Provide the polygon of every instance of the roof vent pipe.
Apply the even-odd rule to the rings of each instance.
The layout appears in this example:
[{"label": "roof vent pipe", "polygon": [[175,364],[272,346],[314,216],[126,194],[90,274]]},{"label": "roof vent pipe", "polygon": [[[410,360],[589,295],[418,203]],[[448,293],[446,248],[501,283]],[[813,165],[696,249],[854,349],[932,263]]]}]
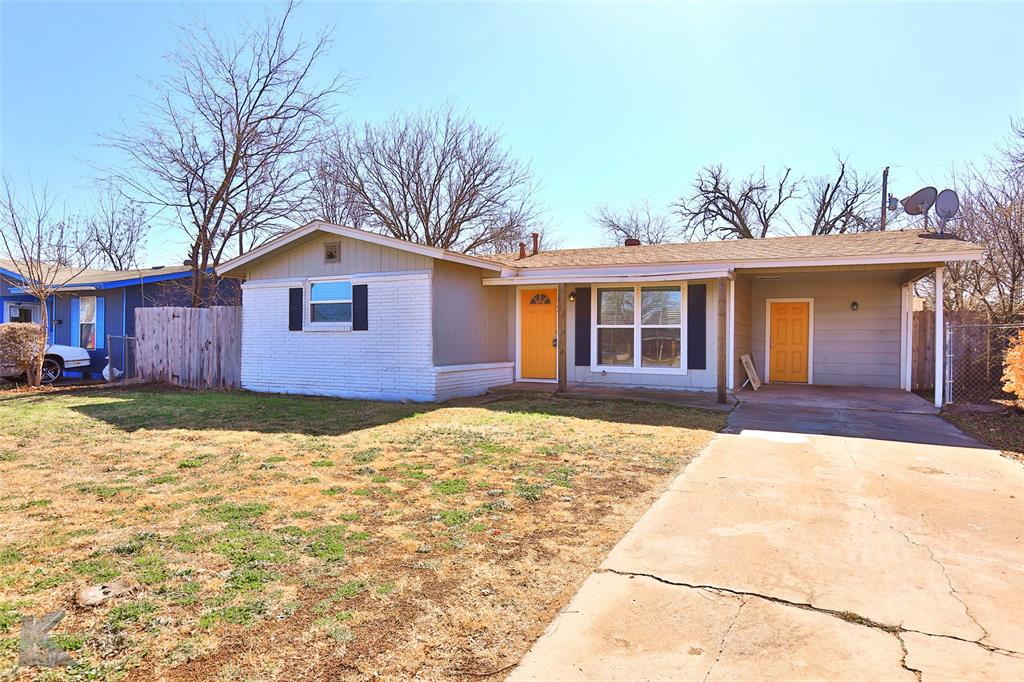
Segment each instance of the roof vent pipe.
[{"label": "roof vent pipe", "polygon": [[519,254],[518,258],[523,260],[526,256],[526,246],[524,242],[520,242],[519,245]]},{"label": "roof vent pipe", "polygon": [[540,235],[538,232],[534,232],[531,234],[532,240],[532,255],[537,255],[539,251],[539,241]]},{"label": "roof vent pipe", "polygon": [[636,238],[627,238],[624,243],[625,246],[641,246],[641,241]]}]

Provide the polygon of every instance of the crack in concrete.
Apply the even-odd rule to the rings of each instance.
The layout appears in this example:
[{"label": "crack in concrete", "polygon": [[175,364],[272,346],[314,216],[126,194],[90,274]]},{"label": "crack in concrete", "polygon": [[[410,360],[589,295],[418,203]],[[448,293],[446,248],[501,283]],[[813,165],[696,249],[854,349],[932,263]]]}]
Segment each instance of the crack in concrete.
[{"label": "crack in concrete", "polygon": [[902,668],[914,674],[917,682],[922,682],[923,675],[923,671],[919,669],[909,667],[907,663],[907,659],[909,655],[909,651],[903,638],[901,633],[895,632],[897,633],[893,633],[900,645],[902,653],[900,661],[900,664]]},{"label": "crack in concrete", "polygon": [[[971,611],[967,603],[960,596],[959,592],[955,589],[944,565],[938,560],[930,547],[923,545],[912,540],[908,537],[908,541],[923,547],[927,550],[931,558],[940,568],[947,581],[949,588],[949,592],[952,597],[961,603],[968,618],[982,631],[983,635],[978,641],[990,639],[990,634],[987,630],[977,619]],[[925,515],[921,512],[920,516],[922,525],[928,525]]]},{"label": "crack in concrete", "polygon": [[[887,526],[893,531],[901,535],[908,543],[923,549],[928,553],[930,559],[940,570],[947,583],[949,595],[961,605],[966,615],[983,634],[975,643],[980,645],[985,640],[989,638],[990,634],[984,626],[974,616],[965,600],[961,598],[959,593],[954,586],[945,566],[936,556],[932,548],[911,538],[908,534],[891,523],[881,519],[875,509],[865,503],[861,506],[871,513],[874,518],[879,524]],[[854,470],[861,472],[852,451],[847,442],[846,451]],[[881,497],[887,497],[890,493],[888,483],[883,477],[879,480],[886,494]],[[923,512],[921,516],[921,524],[928,525]]]},{"label": "crack in concrete", "polygon": [[740,598],[740,603],[728,627],[722,636],[717,654],[714,660],[704,676],[703,681],[706,682],[723,655],[729,635],[737,622],[741,611],[749,599]]},{"label": "crack in concrete", "polygon": [[647,573],[624,571],[608,568],[601,568],[596,573],[610,573],[626,577],[644,577],[664,584],[698,590],[704,590],[720,594],[727,594],[739,597],[752,597],[783,605],[828,615],[852,624],[879,630],[894,635],[902,642],[901,635],[905,633],[911,633],[925,636],[952,640],[974,645],[993,653],[1011,657],[1024,659],[1024,652],[999,647],[979,641],[949,634],[934,633],[896,625],[883,623],[850,611],[843,611],[817,606],[807,602],[799,602],[767,594],[707,584],[698,584],[669,580],[653,574]]}]

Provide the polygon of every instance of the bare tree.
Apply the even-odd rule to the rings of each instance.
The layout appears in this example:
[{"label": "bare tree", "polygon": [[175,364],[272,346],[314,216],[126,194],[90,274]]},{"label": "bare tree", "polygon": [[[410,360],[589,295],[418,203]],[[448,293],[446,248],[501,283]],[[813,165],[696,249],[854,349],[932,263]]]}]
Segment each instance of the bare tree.
[{"label": "bare tree", "polygon": [[797,195],[799,182],[790,178],[792,169],[785,168],[773,179],[768,179],[763,167],[760,174],[753,174],[735,183],[719,164],[703,168],[693,182],[691,192],[673,204],[675,211],[683,223],[685,236],[689,239],[763,238],[784,225],[784,219],[779,211]]},{"label": "bare tree", "polygon": [[138,267],[138,257],[149,228],[145,207],[138,202],[126,198],[117,190],[111,187],[106,187],[100,192],[94,216],[90,217],[87,224],[93,247],[98,251],[99,262],[117,271]]},{"label": "bare tree", "polygon": [[34,363],[27,373],[28,385],[36,388],[41,383],[43,362],[47,345],[48,310],[47,302],[59,289],[84,271],[91,261],[87,230],[72,217],[56,214],[53,200],[45,189],[37,192],[31,187],[28,199],[23,201],[17,198],[9,179],[3,178],[3,194],[0,198],[0,237],[5,255],[19,278],[10,278],[9,283],[19,287],[39,302],[40,318],[37,353],[33,355]]},{"label": "bare tree", "polygon": [[532,171],[503,149],[500,135],[475,123],[465,114],[456,114],[450,106],[417,114],[394,116],[381,125],[366,124],[360,129],[349,128],[338,135],[321,166],[334,174],[334,182],[345,189],[351,207],[366,228],[403,240],[465,252],[497,251],[524,238],[536,221]]},{"label": "bare tree", "polygon": [[951,295],[955,296],[958,288],[965,288],[972,295],[976,305],[986,311],[992,320],[1003,323],[1024,321],[1024,176],[1010,171],[1006,166],[992,164],[983,172],[976,171],[969,184],[961,188],[961,209],[955,228],[958,235],[986,245],[986,252],[982,261],[962,265],[961,285],[950,287]]},{"label": "bare tree", "polygon": [[360,229],[364,227],[364,216],[356,199],[341,180],[342,173],[338,167],[337,154],[342,148],[336,133],[322,144],[318,145],[317,151],[309,156],[306,162],[306,171],[309,182],[309,191],[305,208],[303,213],[307,221],[319,219],[336,224]]},{"label": "bare tree", "polygon": [[1003,169],[1017,175],[1024,175],[1024,117],[1011,120],[1011,132],[1001,150],[1001,156],[998,160]]},{"label": "bare tree", "polygon": [[191,242],[187,260],[192,266],[192,305],[203,305],[212,276],[208,271],[220,263],[234,242],[239,255],[287,226],[299,208],[309,179],[301,160],[319,138],[322,125],[332,117],[331,98],[346,88],[340,76],[324,85],[313,84],[311,74],[326,54],[329,36],[322,32],[311,42],[289,42],[285,35],[294,6],[289,2],[280,18],[267,17],[263,24],[245,28],[234,38],[219,38],[207,27],[180,29],[180,46],[168,59],[175,73],[156,87],[158,95],[138,128],[108,137],[110,145],[126,153],[135,166],[128,172],[113,171],[113,175],[144,201],[169,211]]},{"label": "bare tree", "polygon": [[804,224],[809,226],[812,235],[821,235],[878,229],[880,221],[878,205],[880,186],[878,176],[858,174],[856,170],[849,167],[846,160],[836,155],[837,169],[834,176],[812,178],[805,183],[806,195],[802,215]]},{"label": "bare tree", "polygon": [[591,219],[604,231],[607,242],[611,245],[622,245],[626,239],[636,239],[645,244],[657,244],[668,243],[679,237],[679,230],[672,222],[669,216],[652,210],[648,200],[644,199],[637,203],[629,206],[621,212],[613,210],[606,205],[599,206]]}]

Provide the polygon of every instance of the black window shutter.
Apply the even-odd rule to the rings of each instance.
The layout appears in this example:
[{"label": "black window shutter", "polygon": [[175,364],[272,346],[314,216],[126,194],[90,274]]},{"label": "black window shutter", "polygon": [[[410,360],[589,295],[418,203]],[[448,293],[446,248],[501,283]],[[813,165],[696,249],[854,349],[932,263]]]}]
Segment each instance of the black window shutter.
[{"label": "black window shutter", "polygon": [[367,285],[362,284],[360,285],[353,285],[352,289],[353,311],[353,318],[352,330],[368,330],[368,294]]},{"label": "black window shutter", "polygon": [[688,286],[687,301],[687,369],[706,369],[707,287],[704,283]]},{"label": "black window shutter", "polygon": [[288,331],[301,331],[303,328],[303,287],[289,288]]},{"label": "black window shutter", "polygon": [[575,293],[575,366],[591,366],[591,288],[576,288]]}]

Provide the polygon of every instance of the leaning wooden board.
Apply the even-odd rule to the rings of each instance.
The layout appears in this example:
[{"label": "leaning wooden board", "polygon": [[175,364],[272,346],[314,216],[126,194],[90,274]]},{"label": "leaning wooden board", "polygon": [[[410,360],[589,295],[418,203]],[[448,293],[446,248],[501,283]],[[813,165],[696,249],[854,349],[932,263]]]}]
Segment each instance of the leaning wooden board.
[{"label": "leaning wooden board", "polygon": [[757,391],[761,385],[759,377],[751,355],[749,354],[742,354],[740,359],[748,378],[750,384],[754,391]]}]

